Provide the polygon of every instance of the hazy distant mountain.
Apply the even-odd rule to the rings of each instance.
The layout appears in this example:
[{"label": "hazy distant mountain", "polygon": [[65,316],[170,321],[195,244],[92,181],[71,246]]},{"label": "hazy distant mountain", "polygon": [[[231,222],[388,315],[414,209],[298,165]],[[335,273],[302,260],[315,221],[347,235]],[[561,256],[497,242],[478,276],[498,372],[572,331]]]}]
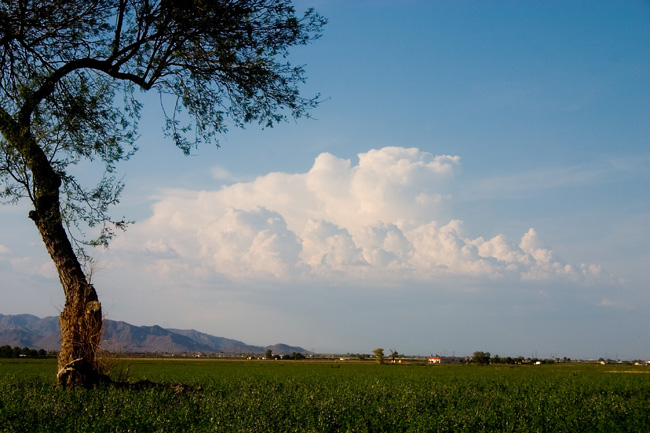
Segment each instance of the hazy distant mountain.
[{"label": "hazy distant mountain", "polygon": [[[225,338],[221,337],[217,337],[194,330],[189,330],[169,329],[169,331],[186,337],[210,349],[209,352],[238,353],[263,353],[267,348],[259,346],[254,346],[248,345],[240,341]],[[304,353],[304,349],[300,348],[292,348],[295,349],[301,349],[299,350],[293,350],[290,352],[277,352],[280,353],[291,353],[294,351]]]},{"label": "hazy distant mountain", "polygon": [[[103,348],[113,352],[128,353],[162,352],[167,353],[200,352],[205,353],[260,354],[270,349],[276,354],[290,354],[294,352],[305,354],[310,353],[303,348],[279,344],[264,347],[248,345],[240,341],[210,335],[193,330],[166,329],[159,326],[136,326],[120,321],[104,320],[104,340],[102,344]],[[58,322],[58,317],[39,318],[35,316],[26,314],[16,315],[0,315],[0,346],[5,345],[57,351],[60,347],[60,336]]]},{"label": "hazy distant mountain", "polygon": [[[13,347],[28,347],[36,349],[41,349],[50,350],[46,341],[42,341],[53,333],[59,333],[58,322],[58,318],[54,317],[50,317],[43,319],[28,314],[14,315],[0,315],[0,345],[9,345]],[[60,348],[60,335],[58,338]]]}]

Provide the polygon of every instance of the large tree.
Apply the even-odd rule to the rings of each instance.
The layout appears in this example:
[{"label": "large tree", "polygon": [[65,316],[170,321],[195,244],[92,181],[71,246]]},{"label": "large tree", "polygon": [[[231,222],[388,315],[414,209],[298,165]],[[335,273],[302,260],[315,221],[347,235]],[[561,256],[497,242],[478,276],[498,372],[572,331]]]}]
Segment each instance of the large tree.
[{"label": "large tree", "polygon": [[[108,207],[116,203],[123,186],[113,173],[117,163],[130,157],[134,153],[140,104],[137,99],[138,91],[159,91],[165,119],[164,127],[168,137],[187,155],[200,143],[212,142],[230,126],[256,122],[268,127],[288,118],[305,116],[319,103],[318,97],[303,98],[297,88],[304,80],[304,70],[286,61],[289,47],[306,44],[319,37],[325,19],[311,9],[298,15],[288,0],[0,0],[0,195],[5,203],[28,199],[33,208],[29,213],[56,267],[66,300],[60,319],[62,343],[59,358],[58,382],[66,387],[78,384],[90,386],[101,378],[94,361],[101,338],[102,312],[98,296],[84,269],[86,245],[107,245],[116,228],[124,229],[126,220],[110,218]],[[102,168],[97,183],[86,187],[74,174],[74,167],[91,160]]]}]

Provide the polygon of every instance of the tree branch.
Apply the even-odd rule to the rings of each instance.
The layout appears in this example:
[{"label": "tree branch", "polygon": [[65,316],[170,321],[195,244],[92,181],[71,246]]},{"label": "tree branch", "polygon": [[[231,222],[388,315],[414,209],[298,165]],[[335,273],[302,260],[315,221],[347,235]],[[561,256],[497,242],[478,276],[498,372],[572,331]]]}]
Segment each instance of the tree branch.
[{"label": "tree branch", "polygon": [[120,0],[120,4],[118,13],[118,17],[113,44],[112,57],[117,57],[118,50],[119,50],[123,21],[126,8],[126,0]]}]

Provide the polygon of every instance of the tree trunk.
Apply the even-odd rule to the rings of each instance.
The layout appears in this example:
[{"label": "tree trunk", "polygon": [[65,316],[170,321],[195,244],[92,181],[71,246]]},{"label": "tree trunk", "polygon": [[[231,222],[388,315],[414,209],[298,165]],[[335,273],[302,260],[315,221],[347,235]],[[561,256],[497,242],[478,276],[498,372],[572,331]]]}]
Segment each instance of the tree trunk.
[{"label": "tree trunk", "polygon": [[35,221],[47,249],[54,262],[65,294],[65,305],[59,320],[61,336],[61,347],[58,358],[58,372],[57,377],[59,384],[66,388],[78,385],[91,387],[104,378],[97,370],[96,355],[102,338],[102,315],[101,306],[96,292],[92,284],[88,283],[81,266],[76,256],[61,222],[54,222],[46,218],[41,218],[37,212],[32,211],[29,216]]},{"label": "tree trunk", "polygon": [[[108,377],[99,374],[95,357],[102,337],[102,313],[97,294],[93,286],[88,282],[63,225],[60,203],[61,176],[54,168],[50,160],[35,138],[30,129],[31,111],[24,106],[15,120],[0,107],[0,131],[11,147],[19,155],[24,167],[32,175],[26,174],[21,181],[34,207],[29,213],[29,218],[35,222],[46,248],[56,267],[65,295],[65,305],[59,320],[62,341],[58,361],[58,381],[64,388],[79,385],[89,387]],[[29,100],[27,106],[33,101]]]},{"label": "tree trunk", "polygon": [[65,304],[59,320],[62,341],[58,361],[58,372],[57,376],[59,384],[66,388],[78,385],[90,387],[106,377],[97,371],[96,354],[101,341],[102,317],[101,306],[94,288],[88,281],[78,260],[64,227],[60,207],[59,189],[61,185],[61,178],[53,169],[49,161],[32,136],[28,128],[24,128],[19,140],[20,150],[28,164],[33,176],[34,192],[32,199],[34,210],[29,212],[29,218],[35,222],[46,248],[56,267],[65,296]]}]

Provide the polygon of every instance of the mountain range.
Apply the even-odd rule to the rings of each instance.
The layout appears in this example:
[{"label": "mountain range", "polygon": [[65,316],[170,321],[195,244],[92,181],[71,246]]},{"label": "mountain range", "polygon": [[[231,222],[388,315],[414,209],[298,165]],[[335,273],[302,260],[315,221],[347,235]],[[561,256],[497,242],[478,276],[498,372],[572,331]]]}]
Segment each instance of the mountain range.
[{"label": "mountain range", "polygon": [[[311,353],[303,348],[280,344],[261,346],[249,345],[243,342],[227,338],[214,336],[194,330],[166,329],[159,326],[135,326],[122,321],[104,320],[104,336],[101,348],[116,353],[198,353],[261,354],[270,349],[275,354],[290,354],[295,352],[305,354]],[[9,315],[0,315],[0,346],[7,345],[14,347],[28,347],[32,349],[43,349],[47,351],[58,351],[61,343],[57,316],[41,318],[29,314]]]}]

